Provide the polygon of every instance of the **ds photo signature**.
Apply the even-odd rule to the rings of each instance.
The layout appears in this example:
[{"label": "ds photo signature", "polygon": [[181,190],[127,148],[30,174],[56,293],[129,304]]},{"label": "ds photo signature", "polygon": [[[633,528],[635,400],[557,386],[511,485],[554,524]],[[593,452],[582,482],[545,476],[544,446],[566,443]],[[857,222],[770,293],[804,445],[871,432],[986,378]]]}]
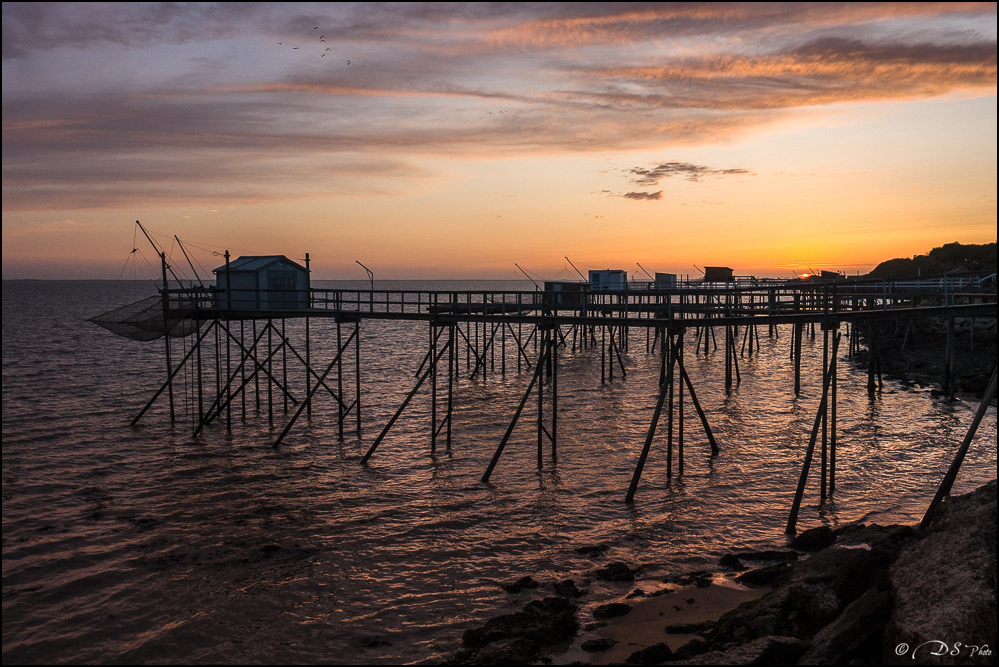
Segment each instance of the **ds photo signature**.
[{"label": "ds photo signature", "polygon": [[917,657],[917,653],[923,655],[944,656],[942,655],[971,657],[980,656],[992,656],[992,651],[988,645],[975,645],[956,642],[950,645],[945,642],[937,640],[930,640],[912,648],[910,654],[910,646],[904,642],[896,645],[895,652],[898,656],[910,655],[914,661]]}]

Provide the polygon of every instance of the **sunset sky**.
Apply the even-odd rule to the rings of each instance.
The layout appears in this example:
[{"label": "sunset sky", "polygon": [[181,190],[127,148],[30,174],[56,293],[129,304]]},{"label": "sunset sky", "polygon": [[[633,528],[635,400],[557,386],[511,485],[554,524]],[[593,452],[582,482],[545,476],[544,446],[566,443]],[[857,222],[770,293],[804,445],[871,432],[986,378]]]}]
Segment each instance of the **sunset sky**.
[{"label": "sunset sky", "polygon": [[514,262],[543,278],[565,275],[566,255],[579,267],[695,273],[694,265],[730,265],[739,274],[784,276],[805,267],[865,272],[883,259],[916,254],[947,242],[985,243],[997,240],[996,4],[583,4],[501,5],[249,4],[3,4],[3,278],[118,278],[133,248],[135,219],[169,240],[176,234],[209,266],[213,253],[311,255],[316,278],[364,279],[359,259],[381,278],[519,278]]}]

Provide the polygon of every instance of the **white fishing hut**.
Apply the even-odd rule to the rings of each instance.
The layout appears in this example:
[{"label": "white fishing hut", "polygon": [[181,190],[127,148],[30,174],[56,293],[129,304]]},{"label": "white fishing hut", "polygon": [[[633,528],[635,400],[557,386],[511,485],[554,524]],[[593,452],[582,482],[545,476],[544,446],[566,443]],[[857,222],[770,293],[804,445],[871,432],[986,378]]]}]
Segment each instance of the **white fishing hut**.
[{"label": "white fishing hut", "polygon": [[241,256],[225,265],[215,268],[218,307],[233,310],[288,310],[309,308],[309,269],[282,255],[265,256]]}]

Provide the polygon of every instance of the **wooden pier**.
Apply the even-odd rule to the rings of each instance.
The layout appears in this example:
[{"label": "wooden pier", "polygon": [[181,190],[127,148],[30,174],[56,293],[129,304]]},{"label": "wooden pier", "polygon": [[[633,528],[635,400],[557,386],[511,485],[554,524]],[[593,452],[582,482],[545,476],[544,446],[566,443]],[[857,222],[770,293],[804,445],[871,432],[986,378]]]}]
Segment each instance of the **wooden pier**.
[{"label": "wooden pier", "polygon": [[[557,461],[559,383],[559,356],[569,350],[600,347],[602,384],[627,375],[623,354],[644,338],[646,351],[661,358],[656,407],[625,499],[633,502],[649,452],[665,420],[667,478],[684,472],[683,410],[687,400],[696,412],[712,455],[721,452],[683,361],[684,337],[693,337],[695,354],[725,354],[725,390],[740,382],[739,358],[759,350],[759,335],[780,336],[777,325],[793,325],[787,353],[794,369],[794,395],[801,391],[802,336],[822,335],[822,391],[787,529],[792,533],[814,452],[819,449],[820,496],[824,501],[836,485],[836,445],[837,361],[843,335],[851,356],[860,350],[862,333],[868,348],[868,390],[873,394],[882,382],[872,323],[890,318],[910,323],[931,316],[951,323],[945,354],[949,370],[946,390],[953,396],[954,318],[996,319],[996,275],[963,274],[894,281],[848,280],[824,281],[745,281],[737,283],[682,283],[664,290],[647,283],[620,290],[540,291],[471,291],[307,289],[301,298],[259,289],[248,298],[246,290],[169,286],[164,259],[160,332],[164,332],[166,379],[131,423],[137,424],[157,400],[168,400],[171,422],[179,419],[173,387],[184,368],[194,398],[185,410],[195,436],[214,423],[231,430],[233,417],[246,421],[248,402],[273,425],[277,414],[285,423],[273,446],[278,447],[291,436],[302,414],[311,417],[318,394],[334,399],[340,438],[349,424],[361,434],[363,367],[360,328],[364,320],[402,320],[428,323],[426,348],[409,392],[360,460],[368,462],[419,391],[427,391],[431,398],[430,451],[451,445],[455,379],[461,375],[486,379],[490,373],[531,373],[531,379],[481,480],[488,481],[530,399],[536,399],[537,468]],[[317,366],[313,357],[315,320],[334,323],[335,340],[320,340],[322,350],[335,350],[332,360]],[[244,307],[249,303],[271,303],[290,307]]]}]

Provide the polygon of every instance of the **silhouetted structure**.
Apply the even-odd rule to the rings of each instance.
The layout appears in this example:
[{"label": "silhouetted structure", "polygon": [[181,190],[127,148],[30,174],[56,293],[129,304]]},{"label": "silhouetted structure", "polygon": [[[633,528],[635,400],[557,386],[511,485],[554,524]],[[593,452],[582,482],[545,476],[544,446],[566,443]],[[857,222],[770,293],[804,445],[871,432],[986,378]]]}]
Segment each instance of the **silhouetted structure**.
[{"label": "silhouetted structure", "polygon": [[[629,290],[625,271],[590,271],[591,283],[548,282],[543,292],[340,289],[313,289],[308,286],[308,254],[305,268],[282,256],[242,257],[215,269],[218,287],[170,287],[165,253],[160,252],[164,286],[160,295],[142,302],[137,314],[123,308],[92,320],[127,337],[146,340],[165,334],[167,380],[133,421],[135,425],[164,391],[169,395],[171,420],[175,420],[173,384],[182,368],[188,367],[186,393],[196,435],[214,422],[232,426],[233,413],[243,420],[253,408],[275,422],[275,399],[282,402],[288,420],[273,446],[280,446],[303,413],[310,415],[317,393],[335,400],[341,438],[346,418],[353,416],[360,435],[362,370],[359,327],[364,319],[418,320],[428,324],[427,350],[415,374],[416,383],[361,460],[367,462],[423,385],[430,386],[430,450],[434,453],[439,437],[450,447],[455,382],[463,374],[485,380],[489,373],[526,370],[533,375],[482,480],[488,481],[530,397],[536,396],[538,467],[544,467],[544,444],[549,443],[552,462],[557,460],[559,356],[586,347],[600,347],[601,382],[614,381],[615,367],[626,378],[625,358],[635,329],[646,332],[646,352],[661,354],[656,406],[626,499],[632,502],[661,418],[666,418],[666,477],[672,478],[675,442],[677,473],[683,475],[685,394],[696,413],[713,456],[720,451],[684,363],[684,335],[691,330],[697,335],[691,351],[707,355],[718,349],[716,329],[722,332],[726,391],[740,381],[739,357],[759,349],[758,326],[768,326],[771,338],[779,338],[778,325],[791,325],[789,362],[793,367],[793,394],[800,393],[803,334],[823,332],[822,392],[787,529],[792,533],[815,448],[820,452],[820,496],[823,501],[835,490],[836,453],[837,357],[844,323],[851,354],[860,347],[858,329],[878,320],[921,317],[996,317],[995,275],[950,276],[893,282],[867,280],[731,282],[731,268],[705,267],[724,286],[699,281]],[[868,391],[873,395],[881,381],[875,342],[868,338]],[[311,321],[324,318],[323,362],[313,362]],[[183,346],[180,363],[170,361],[176,345]],[[946,352],[953,367],[952,324]]]},{"label": "silhouetted structure", "polygon": [[733,282],[734,280],[733,269],[728,267],[716,267],[706,266],[705,269],[703,281],[707,283],[720,282]]}]

